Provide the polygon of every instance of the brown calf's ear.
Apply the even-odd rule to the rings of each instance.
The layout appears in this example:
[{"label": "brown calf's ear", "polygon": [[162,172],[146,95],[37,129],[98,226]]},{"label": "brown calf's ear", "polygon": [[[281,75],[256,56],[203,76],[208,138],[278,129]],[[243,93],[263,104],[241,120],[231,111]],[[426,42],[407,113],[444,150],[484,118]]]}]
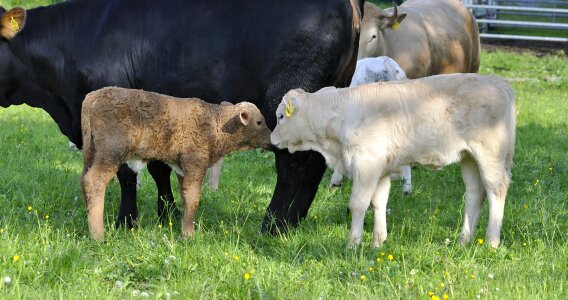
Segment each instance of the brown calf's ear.
[{"label": "brown calf's ear", "polygon": [[244,111],[240,113],[240,120],[243,125],[247,126],[249,121],[249,113],[245,111]]},{"label": "brown calf's ear", "polygon": [[24,28],[26,16],[26,12],[23,8],[17,7],[2,14],[0,18],[0,36],[1,36],[7,39],[11,39],[17,35]]}]

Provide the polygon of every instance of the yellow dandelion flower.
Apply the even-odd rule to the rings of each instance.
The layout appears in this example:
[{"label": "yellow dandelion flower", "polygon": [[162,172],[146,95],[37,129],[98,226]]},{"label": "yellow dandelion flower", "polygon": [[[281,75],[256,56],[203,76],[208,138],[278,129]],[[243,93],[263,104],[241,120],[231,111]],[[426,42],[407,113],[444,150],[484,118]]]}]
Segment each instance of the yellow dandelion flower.
[{"label": "yellow dandelion flower", "polygon": [[482,238],[478,238],[477,240],[477,244],[481,246],[482,244],[483,246],[484,240]]},{"label": "yellow dandelion flower", "polygon": [[523,207],[524,209],[528,209],[528,205],[526,204],[524,204]]},{"label": "yellow dandelion flower", "polygon": [[471,276],[471,279],[475,279],[476,277],[473,273]]},{"label": "yellow dandelion flower", "polygon": [[431,291],[430,291],[426,294],[430,297],[434,296],[434,293]]},{"label": "yellow dandelion flower", "polygon": [[432,295],[431,298],[433,300],[440,300],[440,298],[436,295]]},{"label": "yellow dandelion flower", "polygon": [[236,261],[240,260],[239,259],[239,258],[236,254],[234,257],[233,255],[233,260]]},{"label": "yellow dandelion flower", "polygon": [[161,229],[162,228],[162,224],[158,224],[158,228]]},{"label": "yellow dandelion flower", "polygon": [[445,284],[444,283],[440,283],[439,287],[440,286],[442,288],[446,287],[445,286]]},{"label": "yellow dandelion flower", "polygon": [[442,297],[443,299],[444,300],[448,300],[449,298],[449,297],[445,292]]},{"label": "yellow dandelion flower", "polygon": [[4,232],[4,229],[2,228],[0,228],[0,234]]},{"label": "yellow dandelion flower", "polygon": [[379,257],[375,260],[379,263],[381,263],[383,259]]},{"label": "yellow dandelion flower", "polygon": [[20,260],[20,256],[18,255],[14,255],[13,258],[13,262],[18,262]]},{"label": "yellow dandelion flower", "polygon": [[525,243],[524,241],[523,246],[526,247],[527,245],[526,241]]},{"label": "yellow dandelion flower", "polygon": [[33,209],[33,208],[30,204],[27,208],[27,210],[31,212]]},{"label": "yellow dandelion flower", "polygon": [[395,258],[394,257],[392,254],[389,254],[387,257],[388,260],[391,261]]},{"label": "yellow dandelion flower", "polygon": [[381,251],[380,256],[385,256],[385,254],[386,253],[382,252]]},{"label": "yellow dandelion flower", "polygon": [[369,269],[369,272],[374,272],[374,268],[373,267],[369,267],[368,271]]},{"label": "yellow dandelion flower", "polygon": [[449,272],[445,271],[444,274],[445,277],[449,277]]},{"label": "yellow dandelion flower", "polygon": [[228,230],[224,230],[224,234],[227,235],[229,234],[229,231]]},{"label": "yellow dandelion flower", "polygon": [[44,216],[46,220],[48,220],[50,216],[48,215],[50,214],[47,214]]},{"label": "yellow dandelion flower", "polygon": [[363,281],[364,281],[368,278],[364,275],[361,275],[360,279]]},{"label": "yellow dandelion flower", "polygon": [[250,273],[249,273],[245,273],[243,276],[244,280],[248,281],[249,279],[250,281],[251,275]]}]

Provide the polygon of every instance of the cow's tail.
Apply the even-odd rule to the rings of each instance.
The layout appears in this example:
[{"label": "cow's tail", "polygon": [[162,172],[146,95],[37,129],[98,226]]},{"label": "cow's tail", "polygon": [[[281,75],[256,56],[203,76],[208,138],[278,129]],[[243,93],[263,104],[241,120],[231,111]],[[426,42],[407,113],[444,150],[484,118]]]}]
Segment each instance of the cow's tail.
[{"label": "cow's tail", "polygon": [[359,40],[364,10],[364,0],[349,0],[350,7],[352,12],[350,47],[345,56],[341,60],[338,79],[333,85],[340,87],[347,87],[351,81],[356,65],[358,52]]},{"label": "cow's tail", "polygon": [[480,44],[479,27],[474,15],[466,9],[469,12],[470,26],[468,26],[470,30],[469,34],[470,38],[471,48],[471,54],[470,52],[471,57],[469,73],[478,73],[480,66]]},{"label": "cow's tail", "polygon": [[509,115],[508,117],[510,118],[508,124],[509,125],[508,132],[508,144],[505,163],[506,163],[506,168],[510,176],[511,174],[515,146],[516,136],[516,120],[517,116],[516,103],[516,97],[514,92],[510,84],[504,79],[500,79],[503,83],[503,89],[508,101]]}]

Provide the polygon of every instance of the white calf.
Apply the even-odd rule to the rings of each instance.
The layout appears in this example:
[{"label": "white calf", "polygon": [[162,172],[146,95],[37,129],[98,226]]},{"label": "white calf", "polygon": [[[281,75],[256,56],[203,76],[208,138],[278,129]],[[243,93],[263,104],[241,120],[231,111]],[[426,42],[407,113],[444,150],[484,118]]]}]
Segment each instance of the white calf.
[{"label": "white calf", "polygon": [[462,175],[466,188],[466,198],[464,222],[461,234],[461,243],[470,242],[474,237],[482,206],[483,198],[487,196],[489,204],[489,220],[486,235],[487,242],[495,248],[499,245],[505,200],[510,181],[515,138],[516,111],[514,94],[509,84],[499,77],[473,74],[449,74],[398,82],[383,82],[351,88],[331,90],[311,94],[298,89],[286,93],[276,112],[278,124],[271,135],[271,142],[278,148],[288,148],[289,152],[314,150],[320,152],[332,168],[339,170],[353,179],[353,188],[349,202],[352,218],[349,245],[361,244],[365,211],[371,205],[374,212],[373,246],[381,246],[387,237],[386,210],[390,185],[389,174],[402,165],[418,164],[438,169],[451,163],[460,162]]}]

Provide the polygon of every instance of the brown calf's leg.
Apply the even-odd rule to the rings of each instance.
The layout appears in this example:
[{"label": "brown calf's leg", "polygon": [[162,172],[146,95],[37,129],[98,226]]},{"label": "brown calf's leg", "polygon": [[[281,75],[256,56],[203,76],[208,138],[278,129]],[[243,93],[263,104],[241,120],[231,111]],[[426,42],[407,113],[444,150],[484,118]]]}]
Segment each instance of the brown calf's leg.
[{"label": "brown calf's leg", "polygon": [[182,235],[185,237],[189,237],[193,236],[195,225],[195,217],[196,211],[199,205],[202,183],[206,170],[192,170],[189,172],[188,168],[183,168],[185,173],[183,177],[178,175],[180,194],[183,201],[184,213],[182,221]]},{"label": "brown calf's leg", "polygon": [[98,241],[102,241],[104,238],[104,221],[103,217],[104,207],[104,197],[107,184],[116,172],[118,167],[94,163],[89,170],[85,172],[81,180],[85,201],[88,218],[88,222],[91,238]]}]

